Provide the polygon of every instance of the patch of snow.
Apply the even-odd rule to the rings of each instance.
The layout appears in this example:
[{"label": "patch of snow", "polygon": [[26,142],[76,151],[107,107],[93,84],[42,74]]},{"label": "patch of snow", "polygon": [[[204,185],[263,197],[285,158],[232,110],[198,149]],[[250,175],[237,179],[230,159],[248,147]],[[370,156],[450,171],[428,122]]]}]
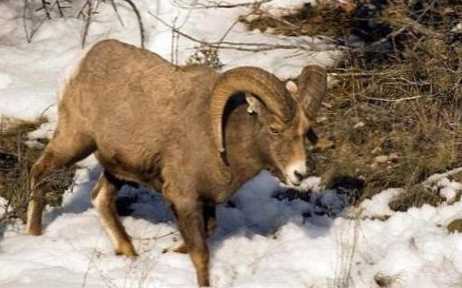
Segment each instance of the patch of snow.
[{"label": "patch of snow", "polygon": [[0,89],[4,89],[8,87],[12,82],[12,80],[11,78],[8,74],[0,73]]},{"label": "patch of snow", "polygon": [[392,215],[393,211],[389,207],[388,205],[395,197],[404,192],[404,190],[399,188],[392,188],[383,191],[375,195],[370,199],[364,200],[360,205],[360,209],[362,209],[362,216],[379,216]]},{"label": "patch of snow", "polygon": [[43,113],[42,114],[47,120],[47,121],[43,123],[35,130],[29,133],[28,134],[28,139],[32,142],[37,141],[41,139],[50,139],[52,136],[56,128],[57,122],[57,109],[56,105],[52,105]]},{"label": "patch of snow", "polygon": [[462,184],[458,182],[449,180],[448,178],[444,178],[439,181],[438,181],[436,185],[436,189],[439,189],[439,195],[443,198],[448,202],[450,203],[454,201],[461,190],[462,192]]},{"label": "patch of snow", "polygon": [[454,26],[451,30],[451,32],[456,33],[462,33],[462,23],[458,23],[458,24]]},{"label": "patch of snow", "polygon": [[5,213],[7,212],[7,208],[8,202],[5,198],[1,197],[0,198],[0,218]]},{"label": "patch of snow", "polygon": [[292,13],[293,13],[303,8],[303,6],[308,4],[315,5],[317,1],[315,0],[272,0],[270,1],[262,4],[260,8],[264,11],[278,17]]},{"label": "patch of snow", "polygon": [[[362,204],[358,211],[368,209],[376,213],[391,213],[387,221],[347,219],[340,215],[330,218],[325,215],[316,216],[316,202],[332,205],[339,205],[334,193],[324,192],[319,195],[331,195],[326,199],[307,202],[299,200],[278,200],[272,196],[280,188],[278,181],[265,171],[245,185],[232,200],[233,204],[220,206],[218,210],[218,230],[209,242],[211,249],[211,277],[214,287],[309,287],[314,285],[330,287],[336,283],[350,283],[350,287],[365,288],[376,287],[374,278],[377,274],[389,276],[400,287],[415,287],[416,283],[428,287],[458,287],[462,273],[462,234],[449,234],[441,226],[453,219],[462,217],[461,201],[450,206],[413,208],[406,213],[396,213],[385,208],[390,198],[402,191],[390,189],[373,197],[365,208]],[[46,232],[40,237],[25,236],[20,230],[8,228],[1,243],[0,265],[7,268],[0,270],[0,284],[4,287],[34,287],[51,285],[71,287],[99,287],[111,284],[117,287],[192,287],[195,282],[195,272],[188,255],[162,251],[177,246],[180,238],[171,214],[161,196],[143,189],[123,188],[120,197],[131,197],[137,200],[130,206],[135,213],[122,219],[140,255],[136,261],[113,255],[112,247],[99,222],[98,215],[90,203],[90,191],[98,177],[99,169],[95,162],[87,160],[87,167],[77,170],[74,189],[65,193],[63,207],[47,209],[45,217]],[[43,274],[35,274],[38,269]]]}]

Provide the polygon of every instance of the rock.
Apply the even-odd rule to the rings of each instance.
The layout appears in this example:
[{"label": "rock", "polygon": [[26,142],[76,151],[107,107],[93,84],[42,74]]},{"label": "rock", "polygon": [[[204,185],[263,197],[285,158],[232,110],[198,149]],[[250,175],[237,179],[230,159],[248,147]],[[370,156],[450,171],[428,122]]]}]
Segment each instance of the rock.
[{"label": "rock", "polygon": [[382,152],[382,148],[379,146],[375,147],[371,152],[373,154],[377,154],[381,152]]},{"label": "rock", "polygon": [[397,153],[391,153],[390,155],[389,153],[388,159],[389,157],[389,161],[396,162],[399,158],[399,154]]},{"label": "rock", "polygon": [[374,158],[374,162],[382,164],[382,163],[386,163],[389,159],[390,158],[386,155],[380,155]]},{"label": "rock", "polygon": [[353,126],[354,129],[358,129],[364,127],[365,125],[365,123],[361,121],[357,123]]},{"label": "rock", "polygon": [[377,273],[374,277],[374,279],[376,283],[379,287],[389,287],[392,285],[393,281],[393,277],[381,274],[382,273]]},{"label": "rock", "polygon": [[452,221],[447,225],[447,228],[450,233],[461,232],[462,232],[462,219],[456,219]]}]

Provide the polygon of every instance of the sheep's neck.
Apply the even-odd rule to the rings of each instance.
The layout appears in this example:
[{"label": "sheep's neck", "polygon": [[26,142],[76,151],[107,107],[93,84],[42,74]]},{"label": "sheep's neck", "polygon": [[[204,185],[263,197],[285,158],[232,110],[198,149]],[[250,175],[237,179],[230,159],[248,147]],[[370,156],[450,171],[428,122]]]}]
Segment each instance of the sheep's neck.
[{"label": "sheep's neck", "polygon": [[256,122],[255,116],[249,115],[246,110],[245,106],[241,106],[231,113],[228,120],[226,130],[226,141],[227,157],[236,182],[236,184],[241,184],[258,174],[264,167],[264,163],[258,141],[258,126]]}]

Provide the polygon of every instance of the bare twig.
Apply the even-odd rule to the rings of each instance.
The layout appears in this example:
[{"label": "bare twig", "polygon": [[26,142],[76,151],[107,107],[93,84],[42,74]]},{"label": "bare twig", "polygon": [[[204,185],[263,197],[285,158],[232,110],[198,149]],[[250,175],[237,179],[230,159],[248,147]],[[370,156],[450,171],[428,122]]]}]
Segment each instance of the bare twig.
[{"label": "bare twig", "polygon": [[366,96],[365,98],[369,100],[379,101],[384,102],[394,102],[394,103],[406,101],[420,99],[418,98],[426,97],[423,95],[416,95],[418,96],[404,97],[405,98],[391,99],[382,98],[370,97]]},{"label": "bare twig", "polygon": [[27,13],[29,9],[29,2],[28,0],[24,0],[23,15],[23,26],[27,42],[30,43],[31,37],[30,37],[27,25]]},{"label": "bare twig", "polygon": [[208,4],[195,3],[194,7],[190,5],[189,6],[185,5],[177,4],[179,1],[175,0],[177,1],[174,1],[176,5],[177,6],[181,8],[196,9],[204,9],[223,8],[227,8],[246,7],[250,7],[254,6],[257,7],[262,4],[269,2],[273,0],[265,0],[250,2],[241,3],[233,4],[225,3],[227,4],[222,4],[222,2],[211,1],[207,1],[207,2],[212,4],[206,5]]},{"label": "bare twig", "polygon": [[45,0],[42,0],[41,3],[42,3],[42,7],[39,9],[41,10],[43,9],[47,18],[47,19],[51,19],[51,17],[48,5],[51,4]]},{"label": "bare twig", "polygon": [[[93,7],[95,2],[92,0],[87,0],[78,12],[77,17],[82,17],[86,18],[84,30],[82,38],[82,48],[84,47],[89,29],[92,19],[92,14],[96,13],[97,7]],[[141,15],[137,7],[132,0],[121,0],[126,2],[131,7],[135,14],[137,18],[139,26],[141,42],[140,45],[143,49],[145,46],[144,44],[145,40],[145,35],[144,28],[142,20]],[[121,18],[114,0],[111,0],[111,4],[118,17],[120,22],[123,26],[124,24]],[[95,3],[98,4],[98,1]],[[86,13],[85,11],[86,8]]]},{"label": "bare twig", "polygon": [[26,40],[29,44],[31,42],[33,37],[42,25],[47,18],[43,17],[36,26],[29,29],[27,22],[29,16],[31,19],[31,27],[32,25],[32,16],[30,12],[30,4],[29,0],[24,0],[24,6],[22,18],[23,18],[23,27],[25,32]]},{"label": "bare twig", "polygon": [[87,0],[78,11],[78,12],[76,16],[77,18],[80,17],[85,17],[85,9],[89,3],[89,0]]},{"label": "bare twig", "polygon": [[[171,63],[176,64],[177,58],[177,51],[176,49],[178,45],[177,40],[178,40],[177,36],[178,34],[173,30],[176,30],[176,28],[174,28],[172,29],[171,40]],[[177,26],[176,25],[177,17],[175,17],[175,19],[173,21],[173,27]]]},{"label": "bare twig", "polygon": [[133,2],[132,0],[122,0],[129,4],[136,15],[138,21],[140,34],[141,41],[140,46],[143,48],[145,48],[145,44],[144,46],[145,40],[145,35],[144,28],[141,15],[137,7]]},{"label": "bare twig", "polygon": [[56,0],[55,3],[56,4],[61,18],[64,17],[63,8],[64,8],[66,7],[62,7],[59,0]]},{"label": "bare twig", "polygon": [[91,23],[93,11],[93,1],[91,0],[87,0],[86,3],[87,7],[87,11],[86,20],[82,37],[82,40],[81,47],[84,48],[89,29]]},{"label": "bare twig", "polygon": [[125,26],[122,18],[118,10],[117,6],[115,2],[115,0],[110,0],[111,5],[119,21],[119,22],[123,28]]},{"label": "bare twig", "polygon": [[[357,71],[357,70],[353,72],[349,72],[335,73],[337,72],[330,73],[331,76],[340,77],[368,77],[381,76],[388,75],[391,73],[387,72],[379,72],[371,71],[373,72],[365,71]],[[338,68],[337,68],[336,70],[342,70]],[[348,70],[342,69],[345,71],[350,71]]]},{"label": "bare twig", "polygon": [[274,44],[264,43],[238,42],[222,41],[221,40],[213,42],[204,41],[196,38],[183,32],[169,24],[164,20],[150,12],[148,12],[149,14],[164,25],[169,28],[174,32],[192,41],[205,46],[218,49],[231,49],[240,51],[257,52],[274,50],[279,49],[296,49],[309,51],[313,52],[320,51],[326,51],[339,50],[339,47],[331,48],[321,47],[313,43],[309,43],[305,42],[306,45]]},{"label": "bare twig", "polygon": [[222,36],[218,41],[219,43],[220,41],[220,43],[224,41],[224,40],[230,32],[239,21],[239,19],[236,19],[228,28]]}]

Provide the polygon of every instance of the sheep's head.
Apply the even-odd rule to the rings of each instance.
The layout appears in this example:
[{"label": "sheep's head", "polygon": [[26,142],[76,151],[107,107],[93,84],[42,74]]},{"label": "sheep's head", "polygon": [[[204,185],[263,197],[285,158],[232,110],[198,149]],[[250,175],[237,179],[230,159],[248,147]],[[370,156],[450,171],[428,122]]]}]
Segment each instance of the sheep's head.
[{"label": "sheep's head", "polygon": [[306,66],[298,79],[298,91],[293,97],[281,80],[270,73],[258,68],[250,67],[242,67],[225,72],[217,82],[212,99],[210,110],[216,145],[220,153],[225,154],[225,144],[223,138],[222,122],[224,108],[231,96],[237,92],[245,92],[248,105],[248,112],[257,116],[262,128],[257,139],[263,151],[263,156],[268,167],[278,178],[290,185],[299,185],[303,179],[307,177],[310,171],[310,158],[307,152],[306,145],[308,141],[313,140],[311,128],[314,122],[315,115],[319,107],[326,90],[326,75],[324,70],[317,66]]}]

